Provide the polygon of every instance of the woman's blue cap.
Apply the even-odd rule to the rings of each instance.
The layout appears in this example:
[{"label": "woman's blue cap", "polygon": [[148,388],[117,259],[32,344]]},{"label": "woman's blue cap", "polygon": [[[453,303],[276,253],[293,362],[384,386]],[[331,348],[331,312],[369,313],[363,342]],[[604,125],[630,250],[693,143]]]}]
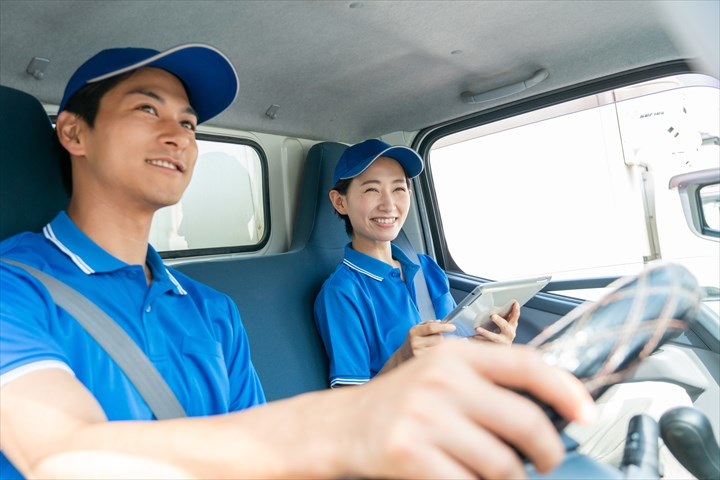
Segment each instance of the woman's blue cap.
[{"label": "woman's blue cap", "polygon": [[155,67],[163,69],[178,77],[184,83],[191,105],[198,115],[198,124],[206,121],[224,111],[237,97],[239,86],[236,70],[230,61],[222,52],[211,46],[203,44],[184,44],[162,51],[144,48],[117,48],[104,50],[92,57],[79,67],[69,80],[59,107],[59,112],[65,109],[68,100],[84,86],[133,71],[143,67]]},{"label": "woman's blue cap", "polygon": [[416,177],[422,172],[424,164],[422,159],[413,149],[403,146],[392,146],[382,141],[375,139],[369,139],[347,148],[339,160],[333,175],[333,184],[337,184],[340,180],[353,178],[361,174],[379,157],[391,157],[400,163],[409,179]]}]

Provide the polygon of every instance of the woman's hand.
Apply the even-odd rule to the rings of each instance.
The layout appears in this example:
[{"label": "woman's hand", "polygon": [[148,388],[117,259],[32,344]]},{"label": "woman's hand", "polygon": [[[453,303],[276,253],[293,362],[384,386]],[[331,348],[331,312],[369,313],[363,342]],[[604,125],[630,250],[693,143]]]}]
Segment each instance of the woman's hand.
[{"label": "woman's hand", "polygon": [[504,318],[496,314],[492,314],[490,318],[499,330],[498,334],[482,327],[475,328],[476,335],[471,338],[482,341],[487,341],[510,346],[515,338],[520,314],[520,307],[518,302],[513,302],[511,309],[506,318]]},{"label": "woman's hand", "polygon": [[437,345],[443,341],[442,333],[455,331],[457,327],[448,323],[444,323],[438,320],[423,322],[412,327],[409,331],[404,344],[408,350],[409,356],[417,356],[427,351],[427,349]]},{"label": "woman's hand", "polygon": [[435,320],[423,322],[412,327],[409,331],[404,342],[386,362],[382,369],[378,374],[383,374],[393,369],[407,360],[416,356],[421,355],[430,348],[442,343],[443,340],[442,333],[456,331],[455,325]]}]

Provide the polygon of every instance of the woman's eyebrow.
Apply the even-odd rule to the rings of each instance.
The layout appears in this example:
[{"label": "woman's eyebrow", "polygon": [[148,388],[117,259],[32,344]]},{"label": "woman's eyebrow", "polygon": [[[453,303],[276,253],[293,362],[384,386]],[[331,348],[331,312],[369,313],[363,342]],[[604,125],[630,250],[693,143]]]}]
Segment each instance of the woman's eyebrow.
[{"label": "woman's eyebrow", "polygon": [[[369,184],[381,184],[380,180],[373,179],[369,179],[362,182],[361,182],[360,186],[363,186]],[[397,178],[399,179],[392,180],[391,183],[400,183],[405,184],[407,179],[403,178]]]},{"label": "woman's eyebrow", "polygon": [[371,179],[367,179],[369,180],[362,181],[360,185],[363,186],[369,184],[379,184],[380,182],[379,180]]},{"label": "woman's eyebrow", "polygon": [[[151,98],[155,100],[164,105],[166,102],[165,98],[151,90],[147,89],[139,88],[140,89],[135,89],[128,92],[127,95],[137,94],[146,96]],[[183,111],[184,113],[192,115],[196,117],[198,116],[196,112],[192,107],[193,106],[188,105]]]}]

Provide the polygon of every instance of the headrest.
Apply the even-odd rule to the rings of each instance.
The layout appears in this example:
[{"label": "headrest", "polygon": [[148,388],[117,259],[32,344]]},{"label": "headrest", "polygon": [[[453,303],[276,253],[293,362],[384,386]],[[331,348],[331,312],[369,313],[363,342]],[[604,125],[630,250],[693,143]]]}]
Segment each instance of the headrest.
[{"label": "headrest", "polygon": [[54,130],[48,116],[39,101],[30,95],[8,87],[0,86],[0,240],[23,231],[39,231],[61,210],[66,208],[69,197],[63,186],[59,160],[54,141]]},{"label": "headrest", "polygon": [[311,246],[318,248],[343,248],[350,240],[345,231],[344,222],[337,216],[327,194],[333,186],[333,172],[338,161],[347,147],[343,144],[331,142],[323,142],[315,145],[309,150],[304,169],[303,179],[301,185],[292,244],[290,250]]}]

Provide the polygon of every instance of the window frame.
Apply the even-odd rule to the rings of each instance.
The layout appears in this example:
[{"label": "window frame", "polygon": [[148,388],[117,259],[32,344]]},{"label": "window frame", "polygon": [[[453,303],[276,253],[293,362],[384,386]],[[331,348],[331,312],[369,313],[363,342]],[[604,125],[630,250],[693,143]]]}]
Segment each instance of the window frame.
[{"label": "window frame", "polygon": [[[433,126],[420,131],[414,140],[412,146],[428,164],[430,149],[434,143],[449,135],[563,103],[634,84],[657,79],[676,74],[695,73],[685,61],[670,61],[608,76],[570,87],[541,94],[522,100],[492,107],[481,112]],[[468,274],[461,270],[448,250],[432,176],[430,169],[425,169],[417,180],[422,195],[418,195],[418,202],[424,239],[437,262],[448,274],[468,278],[482,278]],[[543,291],[554,291],[574,289],[600,288],[605,287],[619,277],[583,278],[551,282]]]},{"label": "window frame", "polygon": [[260,144],[250,139],[206,132],[199,130],[196,134],[196,140],[211,141],[221,143],[229,143],[247,146],[255,150],[259,158],[262,177],[262,199],[264,223],[263,235],[259,242],[251,245],[243,245],[177,250],[157,251],[163,260],[182,260],[191,257],[197,257],[256,252],[262,250],[269,241],[272,222],[271,218],[269,192],[268,163],[266,155]]}]

